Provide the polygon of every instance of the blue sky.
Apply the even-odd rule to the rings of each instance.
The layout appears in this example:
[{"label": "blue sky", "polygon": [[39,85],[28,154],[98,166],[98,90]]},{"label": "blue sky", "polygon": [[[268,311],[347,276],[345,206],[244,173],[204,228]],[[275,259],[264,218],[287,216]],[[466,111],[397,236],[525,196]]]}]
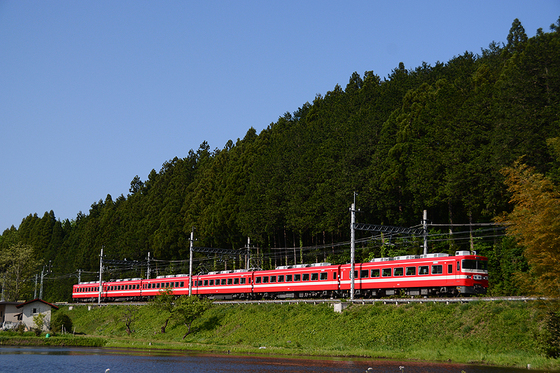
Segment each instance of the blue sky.
[{"label": "blue sky", "polygon": [[26,215],[53,210],[58,219],[75,218],[79,211],[87,213],[91,204],[108,196],[127,195],[131,180],[138,174],[143,181],[152,169],[159,171],[164,162],[175,157],[185,157],[190,149],[196,150],[204,140],[213,148],[223,148],[229,139],[243,138],[251,126],[259,132],[287,112],[293,112],[317,94],[324,94],[338,84],[344,88],[354,70],[361,74],[370,69],[384,78],[402,61],[408,69],[426,62],[431,65],[448,60],[467,51],[478,53],[492,41],[505,42],[512,20],[519,18],[529,37],[540,27],[547,32],[560,15],[560,0],[506,1],[285,1],[101,1],[0,1],[0,232],[12,225],[18,226]]}]

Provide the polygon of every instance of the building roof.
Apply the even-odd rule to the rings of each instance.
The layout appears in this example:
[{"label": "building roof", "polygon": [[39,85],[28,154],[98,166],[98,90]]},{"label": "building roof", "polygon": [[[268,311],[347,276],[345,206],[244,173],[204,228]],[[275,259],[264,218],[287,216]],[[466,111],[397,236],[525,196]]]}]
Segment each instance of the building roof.
[{"label": "building roof", "polygon": [[21,304],[20,304],[15,307],[20,308],[21,308],[27,305],[35,302],[39,302],[50,306],[52,308],[56,309],[60,308],[55,305],[47,302],[41,299],[35,299]]}]

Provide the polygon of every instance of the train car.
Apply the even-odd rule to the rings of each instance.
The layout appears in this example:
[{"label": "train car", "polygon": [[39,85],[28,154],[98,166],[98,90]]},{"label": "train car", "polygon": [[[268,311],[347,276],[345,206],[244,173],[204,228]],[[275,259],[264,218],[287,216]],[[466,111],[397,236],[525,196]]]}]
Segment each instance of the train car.
[{"label": "train car", "polygon": [[[457,251],[453,257],[448,254],[438,253],[415,256],[404,256],[392,258],[377,258],[368,263],[356,264],[354,273],[355,281],[354,287],[356,296],[371,297],[379,297],[396,295],[421,296],[437,295],[442,296],[451,296],[477,294],[485,294],[488,286],[487,258],[472,254],[467,251]],[[341,273],[340,288],[343,294],[348,294],[351,286],[350,273],[350,264],[341,266]]]},{"label": "train car", "polygon": [[193,295],[205,296],[211,299],[246,299],[251,298],[253,278],[253,272],[241,269],[239,270],[231,270],[215,272],[211,272],[203,275],[199,275],[193,279]]},{"label": "train car", "polygon": [[141,296],[141,292],[142,280],[139,278],[133,278],[131,279],[125,279],[111,280],[103,283],[102,299],[106,301],[123,301],[132,300],[136,299]]},{"label": "train car", "polygon": [[99,282],[81,282],[73,286],[73,292],[72,296],[74,300],[84,302],[88,301],[92,301],[99,298]]},{"label": "train car", "polygon": [[328,263],[315,263],[290,266],[284,266],[278,267],[274,270],[260,271],[254,272],[253,297],[260,299],[310,298],[315,297],[333,297],[338,295],[339,287],[338,276],[339,270],[339,266]]},{"label": "train car", "polygon": [[140,297],[144,299],[152,299],[162,291],[167,289],[171,290],[174,295],[181,295],[188,294],[189,280],[189,276],[185,274],[179,274],[177,275],[158,276],[154,279],[146,279],[142,280]]}]

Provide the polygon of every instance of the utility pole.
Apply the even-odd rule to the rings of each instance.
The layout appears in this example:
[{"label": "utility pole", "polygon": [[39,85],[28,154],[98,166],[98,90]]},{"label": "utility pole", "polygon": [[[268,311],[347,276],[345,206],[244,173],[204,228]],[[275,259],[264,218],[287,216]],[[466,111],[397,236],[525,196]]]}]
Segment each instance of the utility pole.
[{"label": "utility pole", "polygon": [[189,289],[188,293],[190,297],[192,293],[192,277],[193,257],[193,251],[194,231],[194,227],[192,227],[190,238],[190,242],[189,269]]},{"label": "utility pole", "polygon": [[355,271],[355,230],[354,226],[356,218],[356,205],[355,201],[356,197],[356,193],[354,191],[354,204],[353,202],[350,209],[351,215],[351,262],[350,279],[351,283],[350,298],[353,302],[354,299],[355,281],[355,275],[354,277]]},{"label": "utility pole", "polygon": [[44,271],[44,265],[41,272],[40,288],[39,299],[42,299],[43,293],[43,287]]},{"label": "utility pole", "polygon": [[100,259],[99,282],[99,290],[98,305],[100,305],[102,293],[102,281],[103,263],[103,251],[104,247],[102,246],[101,250]]},{"label": "utility pole", "polygon": [[148,252],[147,265],[147,269],[146,278],[149,279],[150,279],[150,252]]},{"label": "utility pole", "polygon": [[247,240],[247,244],[246,249],[247,247],[246,262],[246,266],[245,266],[247,271],[249,271],[250,259],[250,237],[248,237]]},{"label": "utility pole", "polygon": [[33,299],[37,299],[37,288],[38,276],[39,275],[35,274],[35,280],[34,295]]},{"label": "utility pole", "polygon": [[425,256],[428,252],[428,232],[427,225],[428,221],[427,214],[427,210],[423,210],[423,218],[422,222],[423,230],[423,238],[424,242],[423,247],[423,253]]}]

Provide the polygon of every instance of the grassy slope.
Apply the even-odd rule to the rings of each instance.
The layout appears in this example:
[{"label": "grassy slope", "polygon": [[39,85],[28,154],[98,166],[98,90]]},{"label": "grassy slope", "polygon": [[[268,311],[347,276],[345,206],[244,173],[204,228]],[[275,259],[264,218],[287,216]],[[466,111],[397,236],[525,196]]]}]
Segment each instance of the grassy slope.
[{"label": "grassy slope", "polygon": [[476,302],[463,304],[446,304],[431,303],[399,305],[354,305],[340,314],[333,312],[332,306],[303,304],[293,305],[264,304],[258,305],[216,305],[193,324],[194,331],[184,340],[185,327],[170,321],[165,335],[158,332],[166,316],[148,306],[139,307],[138,316],[132,327],[135,332],[127,338],[124,323],[120,319],[124,307],[114,306],[88,308],[80,305],[69,312],[77,331],[92,335],[109,337],[109,346],[140,347],[144,346],[222,351],[228,350],[241,352],[258,351],[272,354],[381,357],[400,359],[418,359],[436,361],[472,362],[525,367],[529,362],[533,367],[560,368],[556,360],[543,358],[541,351],[543,310],[536,303]]}]

